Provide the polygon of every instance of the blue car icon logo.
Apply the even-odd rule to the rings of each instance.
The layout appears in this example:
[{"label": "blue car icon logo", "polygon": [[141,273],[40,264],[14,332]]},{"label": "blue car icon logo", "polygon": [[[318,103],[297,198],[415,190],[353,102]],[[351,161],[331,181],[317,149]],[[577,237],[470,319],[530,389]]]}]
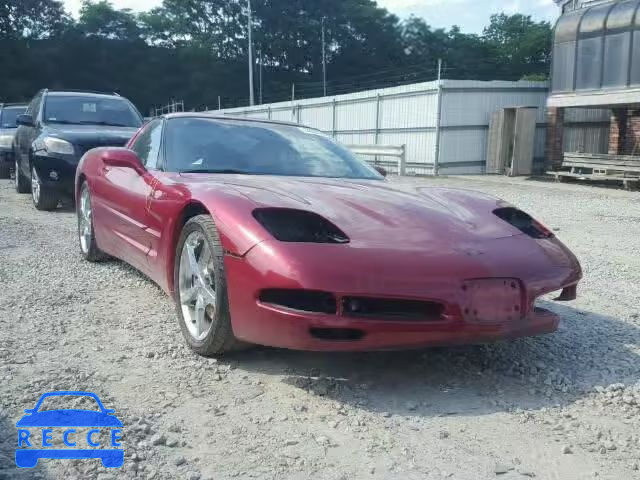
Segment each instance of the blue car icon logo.
[{"label": "blue car icon logo", "polygon": [[[96,394],[88,392],[62,391],[43,394],[33,409],[24,410],[26,414],[16,424],[18,431],[18,447],[15,453],[16,465],[21,468],[34,468],[40,459],[101,459],[103,466],[107,468],[117,468],[122,466],[124,461],[124,451],[120,442],[123,424],[114,414],[116,410],[106,409]],[[48,399],[59,399],[56,397],[71,397],[74,401],[80,397],[96,404],[100,410],[70,409],[43,410],[41,405]],[[64,442],[65,448],[54,448],[55,440]],[[104,441],[105,434],[108,434],[108,442]],[[77,430],[83,430],[82,434]]]}]

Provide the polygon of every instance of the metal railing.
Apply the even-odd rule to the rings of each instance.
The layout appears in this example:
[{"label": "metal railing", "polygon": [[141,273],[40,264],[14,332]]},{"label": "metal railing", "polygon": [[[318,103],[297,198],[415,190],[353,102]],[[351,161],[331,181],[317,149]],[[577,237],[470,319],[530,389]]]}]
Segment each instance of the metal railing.
[{"label": "metal railing", "polygon": [[393,157],[398,158],[398,174],[401,176],[406,176],[406,145],[347,145],[346,147],[350,149],[353,153],[361,155],[374,156],[377,158],[378,156]]}]

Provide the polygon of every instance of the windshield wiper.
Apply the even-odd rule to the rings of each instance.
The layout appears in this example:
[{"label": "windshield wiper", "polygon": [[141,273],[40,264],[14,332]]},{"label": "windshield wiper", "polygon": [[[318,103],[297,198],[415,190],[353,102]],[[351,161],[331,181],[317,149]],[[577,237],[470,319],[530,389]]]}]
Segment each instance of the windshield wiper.
[{"label": "windshield wiper", "polygon": [[46,123],[57,124],[74,125],[78,125],[82,123],[72,121],[64,120],[47,120]]},{"label": "windshield wiper", "polygon": [[194,169],[190,170],[184,170],[179,173],[187,173],[185,174],[193,173],[197,173],[220,174],[240,174],[251,175],[255,173],[236,169]]},{"label": "windshield wiper", "polygon": [[93,125],[104,126],[125,127],[131,127],[128,125],[122,124],[109,122],[99,121],[81,121],[83,122],[78,122],[79,124],[84,125]]}]

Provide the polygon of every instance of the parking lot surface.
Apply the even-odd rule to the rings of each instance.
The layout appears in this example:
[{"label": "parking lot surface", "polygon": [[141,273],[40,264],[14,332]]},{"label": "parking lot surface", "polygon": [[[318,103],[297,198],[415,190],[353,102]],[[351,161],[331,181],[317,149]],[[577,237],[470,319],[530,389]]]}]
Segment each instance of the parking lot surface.
[{"label": "parking lot surface", "polygon": [[[0,181],[0,478],[15,479],[247,479],[458,479],[640,479],[640,193],[619,190],[498,178],[471,177],[430,179],[391,179],[400,189],[417,181],[420,185],[473,189],[502,197],[535,216],[553,230],[580,258],[585,273],[578,300],[564,305],[545,300],[544,305],[563,316],[558,334],[491,345],[363,354],[323,354],[256,348],[217,361],[192,355],[181,336],[172,301],[145,277],[117,260],[93,265],[82,261],[77,243],[75,214],[69,206],[52,213],[36,212],[28,195],[17,195],[9,181]],[[98,460],[42,460],[33,471],[15,468],[16,422],[46,391],[78,390],[93,392],[122,420],[125,461],[122,469],[104,469]]]}]

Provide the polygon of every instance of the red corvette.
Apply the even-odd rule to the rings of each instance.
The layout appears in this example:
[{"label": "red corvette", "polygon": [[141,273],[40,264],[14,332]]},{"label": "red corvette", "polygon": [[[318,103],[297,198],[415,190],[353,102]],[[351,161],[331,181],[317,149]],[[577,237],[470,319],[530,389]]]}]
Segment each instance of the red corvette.
[{"label": "red corvette", "polygon": [[201,355],[217,355],[244,343],[310,350],[373,350],[484,342],[554,332],[560,323],[557,315],[534,305],[539,296],[559,290],[558,300],[574,300],[582,271],[576,258],[549,230],[528,215],[503,201],[471,191],[421,187],[411,192],[395,190],[380,173],[320,132],[295,125],[255,120],[220,118],[198,114],[175,114],[148,123],[125,148],[102,148],[89,151],[81,161],[75,178],[80,247],[88,262],[116,256],[145,273],[175,299],[180,327],[191,348]]}]

